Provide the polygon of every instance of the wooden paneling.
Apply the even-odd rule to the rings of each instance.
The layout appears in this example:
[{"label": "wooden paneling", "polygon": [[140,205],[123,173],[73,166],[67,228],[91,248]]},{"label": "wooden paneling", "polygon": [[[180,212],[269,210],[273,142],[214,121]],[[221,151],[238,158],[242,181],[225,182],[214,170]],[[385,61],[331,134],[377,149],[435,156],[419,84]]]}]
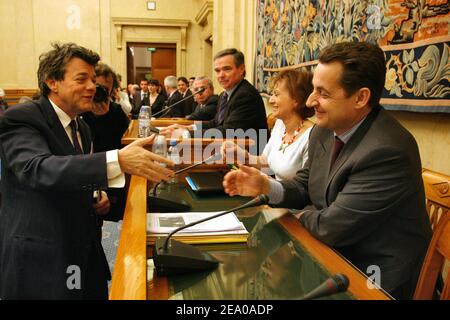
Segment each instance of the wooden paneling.
[{"label": "wooden paneling", "polygon": [[125,210],[122,229],[120,237],[119,246],[115,262],[114,270],[110,295],[110,300],[147,300],[146,276],[147,268],[146,245],[146,218],[147,208],[146,204],[147,194],[147,183],[146,179],[136,176],[132,176]]}]

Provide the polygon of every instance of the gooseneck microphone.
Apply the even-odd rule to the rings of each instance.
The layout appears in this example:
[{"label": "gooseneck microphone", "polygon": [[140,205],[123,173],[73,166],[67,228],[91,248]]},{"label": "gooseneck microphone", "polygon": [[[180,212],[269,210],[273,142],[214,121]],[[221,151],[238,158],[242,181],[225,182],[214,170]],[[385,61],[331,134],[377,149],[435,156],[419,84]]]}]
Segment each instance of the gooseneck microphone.
[{"label": "gooseneck microphone", "polygon": [[167,276],[206,270],[216,268],[219,262],[207,253],[203,253],[198,249],[193,246],[171,239],[174,234],[182,230],[212,219],[222,216],[231,212],[266,204],[269,202],[269,196],[262,194],[243,205],[191,223],[173,230],[167,237],[160,238],[156,240],[153,253],[156,272],[159,275]]},{"label": "gooseneck microphone", "polygon": [[[222,154],[220,153],[216,153],[207,158],[203,160],[186,167],[179,170],[175,171],[174,175],[177,175],[181,173],[189,170],[206,163],[212,161],[216,161],[222,158]],[[158,183],[153,187],[151,199],[152,200],[154,201],[156,197],[156,193],[157,189],[160,184],[161,183]],[[189,209],[191,208],[187,208],[183,209],[183,207],[180,207],[181,211],[185,211]],[[178,207],[172,208],[173,210],[177,210]]]},{"label": "gooseneck microphone", "polygon": [[343,274],[339,273],[329,278],[324,282],[314,289],[299,299],[302,300],[311,300],[320,298],[342,292],[346,291],[349,285],[349,281],[348,277]]},{"label": "gooseneck microphone", "polygon": [[222,158],[222,154],[220,153],[216,153],[207,158],[203,160],[193,164],[189,166],[184,168],[177,171],[175,171],[175,175],[179,174],[183,172],[194,168],[200,165],[207,163],[207,162],[220,160]]},{"label": "gooseneck microphone", "polygon": [[193,94],[182,99],[169,106],[168,106],[164,109],[159,111],[151,116],[154,117],[155,117],[161,114],[165,115],[168,111],[169,111],[175,106],[187,100],[192,98],[197,94],[199,94],[205,91],[207,89],[203,87],[197,91],[193,93]]}]

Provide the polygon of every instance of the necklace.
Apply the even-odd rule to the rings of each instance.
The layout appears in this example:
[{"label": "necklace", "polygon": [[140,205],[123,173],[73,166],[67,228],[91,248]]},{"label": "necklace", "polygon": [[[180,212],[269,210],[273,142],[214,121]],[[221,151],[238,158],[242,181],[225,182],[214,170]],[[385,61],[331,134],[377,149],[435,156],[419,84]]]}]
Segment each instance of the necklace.
[{"label": "necklace", "polygon": [[304,125],[304,121],[301,122],[301,123],[294,132],[291,138],[287,139],[286,138],[287,132],[285,128],[285,130],[282,138],[282,142],[279,149],[282,153],[284,153],[286,148],[293,143],[299,134]]}]

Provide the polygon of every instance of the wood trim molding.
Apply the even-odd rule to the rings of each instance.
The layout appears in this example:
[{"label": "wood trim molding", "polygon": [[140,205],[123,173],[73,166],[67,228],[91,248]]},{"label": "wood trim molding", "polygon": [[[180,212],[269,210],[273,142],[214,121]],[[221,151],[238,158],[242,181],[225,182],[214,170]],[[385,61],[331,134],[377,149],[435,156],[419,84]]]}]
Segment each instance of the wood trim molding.
[{"label": "wood trim molding", "polygon": [[189,20],[175,19],[158,19],[136,18],[131,18],[113,17],[112,22],[116,30],[117,44],[117,49],[122,49],[123,29],[124,25],[126,27],[157,27],[176,28],[180,28],[181,36],[182,50],[185,50],[186,46],[186,30],[188,27],[190,22]]},{"label": "wood trim molding", "polygon": [[200,25],[203,26],[206,24],[210,24],[208,22],[208,17],[213,14],[213,8],[214,6],[213,1],[206,1],[200,9],[195,18],[195,22]]}]

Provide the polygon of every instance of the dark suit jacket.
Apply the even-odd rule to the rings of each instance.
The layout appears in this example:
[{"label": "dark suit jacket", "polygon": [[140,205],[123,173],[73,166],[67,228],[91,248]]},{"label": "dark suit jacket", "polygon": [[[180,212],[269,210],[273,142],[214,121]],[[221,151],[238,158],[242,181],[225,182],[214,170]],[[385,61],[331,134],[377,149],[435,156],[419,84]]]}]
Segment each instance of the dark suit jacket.
[{"label": "dark suit jacket", "polygon": [[[99,152],[117,149],[121,149],[122,145],[121,140],[123,135],[128,128],[129,124],[129,119],[122,109],[117,103],[111,102],[109,112],[102,116],[96,116],[90,112],[81,115],[83,119],[89,126],[91,131],[93,143],[93,152]],[[99,224],[101,224],[101,220],[108,220],[117,221],[122,219],[125,207],[126,199],[126,188],[108,188],[106,191],[111,204],[110,210],[106,215],[98,216]]]},{"label": "dark suit jacket", "polygon": [[140,111],[140,108],[144,105],[148,105],[149,107],[150,103],[149,98],[150,92],[147,92],[147,98],[142,99],[141,96],[141,90],[134,95],[133,100],[132,108],[131,113],[133,119],[137,119]]},{"label": "dark suit jacket", "polygon": [[158,94],[156,99],[153,104],[150,105],[151,109],[152,115],[162,110],[165,105],[165,98],[163,94]]},{"label": "dark suit jacket", "polygon": [[[176,117],[185,117],[185,102],[182,102],[169,109],[162,113],[159,117],[165,118]],[[183,96],[179,92],[177,89],[168,99],[165,107],[169,107],[173,105],[183,99]]]},{"label": "dark suit jacket", "polygon": [[193,112],[194,108],[196,105],[192,92],[189,88],[188,88],[183,98],[185,98],[191,96],[193,97],[191,99],[187,99],[184,103],[184,112],[185,116],[189,115]]},{"label": "dark suit jacket", "polygon": [[194,120],[200,120],[204,121],[211,120],[215,117],[217,110],[218,96],[216,95],[212,95],[214,96],[211,96],[203,107],[200,107],[200,105],[196,105],[194,112],[187,116],[186,117],[187,119]]},{"label": "dark suit jacket", "polygon": [[[88,127],[83,120],[78,119],[84,155],[76,155],[75,150],[48,99],[43,96],[39,102],[32,102],[11,108],[5,114],[0,121],[1,190],[3,195],[0,216],[0,299],[79,299],[90,297],[89,291],[105,284],[110,275],[106,259],[97,234],[96,219],[92,208],[93,190],[107,187],[106,156],[105,152],[91,154],[91,140]],[[76,283],[68,277],[81,274],[81,289],[68,290],[67,283]]]},{"label": "dark suit jacket", "polygon": [[[246,79],[242,80],[229,98],[226,108],[224,120],[220,121],[218,119],[218,111],[214,119],[203,125],[203,129],[215,128],[219,130],[224,134],[226,129],[257,129],[268,129],[265,110],[263,100],[258,92]],[[220,105],[218,105],[217,110],[220,111]]]},{"label": "dark suit jacket", "polygon": [[417,145],[412,135],[380,107],[370,113],[340,152],[333,167],[329,171],[334,140],[333,131],[317,127],[312,130],[309,142],[309,159],[305,168],[299,171],[294,179],[282,182],[285,189],[284,201],[279,206],[300,209],[309,204],[313,204],[314,208],[305,212],[301,218],[301,223],[317,238],[336,249],[363,272],[370,276],[374,266],[379,266],[381,273],[381,286],[389,292],[394,294],[402,287],[404,294],[396,297],[405,298],[413,293],[431,235],[431,229],[425,207],[424,189],[421,174],[421,163]]}]

